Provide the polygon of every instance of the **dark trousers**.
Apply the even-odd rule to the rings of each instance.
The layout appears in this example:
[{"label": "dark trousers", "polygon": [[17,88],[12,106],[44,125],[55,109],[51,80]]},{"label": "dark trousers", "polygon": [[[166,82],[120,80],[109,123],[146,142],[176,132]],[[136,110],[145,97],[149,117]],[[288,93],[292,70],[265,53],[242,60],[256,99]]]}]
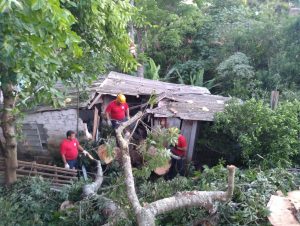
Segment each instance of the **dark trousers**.
[{"label": "dark trousers", "polygon": [[122,119],[124,120],[117,120],[113,119],[111,120],[112,124],[112,128],[115,129],[117,129],[123,122],[127,121],[127,118]]},{"label": "dark trousers", "polygon": [[172,158],[171,161],[171,167],[167,176],[167,179],[173,179],[178,173],[182,176],[184,176],[184,163],[182,158],[177,160],[177,159]]},{"label": "dark trousers", "polygon": [[78,169],[78,163],[77,159],[73,160],[66,160],[70,167],[70,169],[74,169],[72,168]]}]

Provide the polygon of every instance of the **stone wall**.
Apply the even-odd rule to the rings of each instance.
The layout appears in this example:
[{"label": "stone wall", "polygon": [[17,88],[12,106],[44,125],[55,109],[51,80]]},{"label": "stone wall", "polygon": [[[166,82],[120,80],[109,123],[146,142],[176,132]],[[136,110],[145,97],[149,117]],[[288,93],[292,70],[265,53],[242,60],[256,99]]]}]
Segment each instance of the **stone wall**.
[{"label": "stone wall", "polygon": [[[34,123],[43,124],[46,131],[48,137],[47,140],[47,146],[50,153],[54,154],[58,153],[60,143],[62,139],[66,137],[66,133],[68,130],[72,130],[76,132],[77,128],[77,109],[66,109],[68,110],[53,111],[41,112],[33,113],[26,115],[24,119],[24,123]],[[82,121],[79,117],[79,123],[78,127],[80,131],[84,130],[84,126]]]}]

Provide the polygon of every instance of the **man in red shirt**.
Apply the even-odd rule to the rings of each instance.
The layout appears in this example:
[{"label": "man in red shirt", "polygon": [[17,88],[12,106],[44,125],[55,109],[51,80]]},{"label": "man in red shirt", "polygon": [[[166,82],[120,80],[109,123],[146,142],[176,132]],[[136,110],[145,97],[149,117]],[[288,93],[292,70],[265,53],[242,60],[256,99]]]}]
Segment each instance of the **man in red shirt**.
[{"label": "man in red shirt", "polygon": [[116,100],[111,101],[107,107],[105,111],[106,111],[106,114],[108,125],[112,126],[115,129],[119,126],[121,122],[127,121],[130,117],[129,112],[129,108],[126,102],[126,97],[122,94],[118,94]]},{"label": "man in red shirt", "polygon": [[185,137],[181,134],[180,134],[178,138],[177,144],[175,146],[171,151],[171,159],[172,161],[170,170],[168,175],[168,179],[173,179],[177,174],[178,172],[182,177],[184,174],[184,163],[183,161],[186,155],[187,147],[187,142]]},{"label": "man in red shirt", "polygon": [[75,136],[75,132],[70,130],[66,133],[67,138],[66,138],[61,142],[60,147],[60,151],[65,168],[70,169],[76,168],[78,167],[77,165],[78,149],[85,155],[87,154],[87,150],[86,152],[79,143]]}]

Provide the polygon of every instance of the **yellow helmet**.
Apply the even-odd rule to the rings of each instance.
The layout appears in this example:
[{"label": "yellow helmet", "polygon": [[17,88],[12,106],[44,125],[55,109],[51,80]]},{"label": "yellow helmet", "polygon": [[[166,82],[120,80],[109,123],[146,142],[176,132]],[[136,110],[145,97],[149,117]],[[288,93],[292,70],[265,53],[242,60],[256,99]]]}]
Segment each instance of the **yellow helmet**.
[{"label": "yellow helmet", "polygon": [[117,96],[117,100],[118,102],[124,104],[122,103],[126,103],[126,97],[122,94],[118,94]]}]

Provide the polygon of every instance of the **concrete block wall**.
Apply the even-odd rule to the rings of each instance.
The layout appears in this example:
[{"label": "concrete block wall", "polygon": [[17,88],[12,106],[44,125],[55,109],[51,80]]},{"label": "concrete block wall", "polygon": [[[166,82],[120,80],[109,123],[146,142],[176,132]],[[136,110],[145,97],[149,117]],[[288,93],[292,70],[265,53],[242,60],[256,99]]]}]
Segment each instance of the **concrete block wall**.
[{"label": "concrete block wall", "polygon": [[[66,137],[66,133],[68,130],[72,130],[76,132],[77,126],[77,109],[66,109],[68,110],[53,111],[41,112],[33,113],[26,115],[24,119],[24,123],[33,123],[35,122],[39,124],[43,124],[46,131],[48,137],[47,142],[48,150],[51,152],[55,152],[54,154],[58,153],[60,143],[62,139]],[[82,121],[79,117],[79,123],[78,125],[79,131],[84,130],[84,126]]]}]

